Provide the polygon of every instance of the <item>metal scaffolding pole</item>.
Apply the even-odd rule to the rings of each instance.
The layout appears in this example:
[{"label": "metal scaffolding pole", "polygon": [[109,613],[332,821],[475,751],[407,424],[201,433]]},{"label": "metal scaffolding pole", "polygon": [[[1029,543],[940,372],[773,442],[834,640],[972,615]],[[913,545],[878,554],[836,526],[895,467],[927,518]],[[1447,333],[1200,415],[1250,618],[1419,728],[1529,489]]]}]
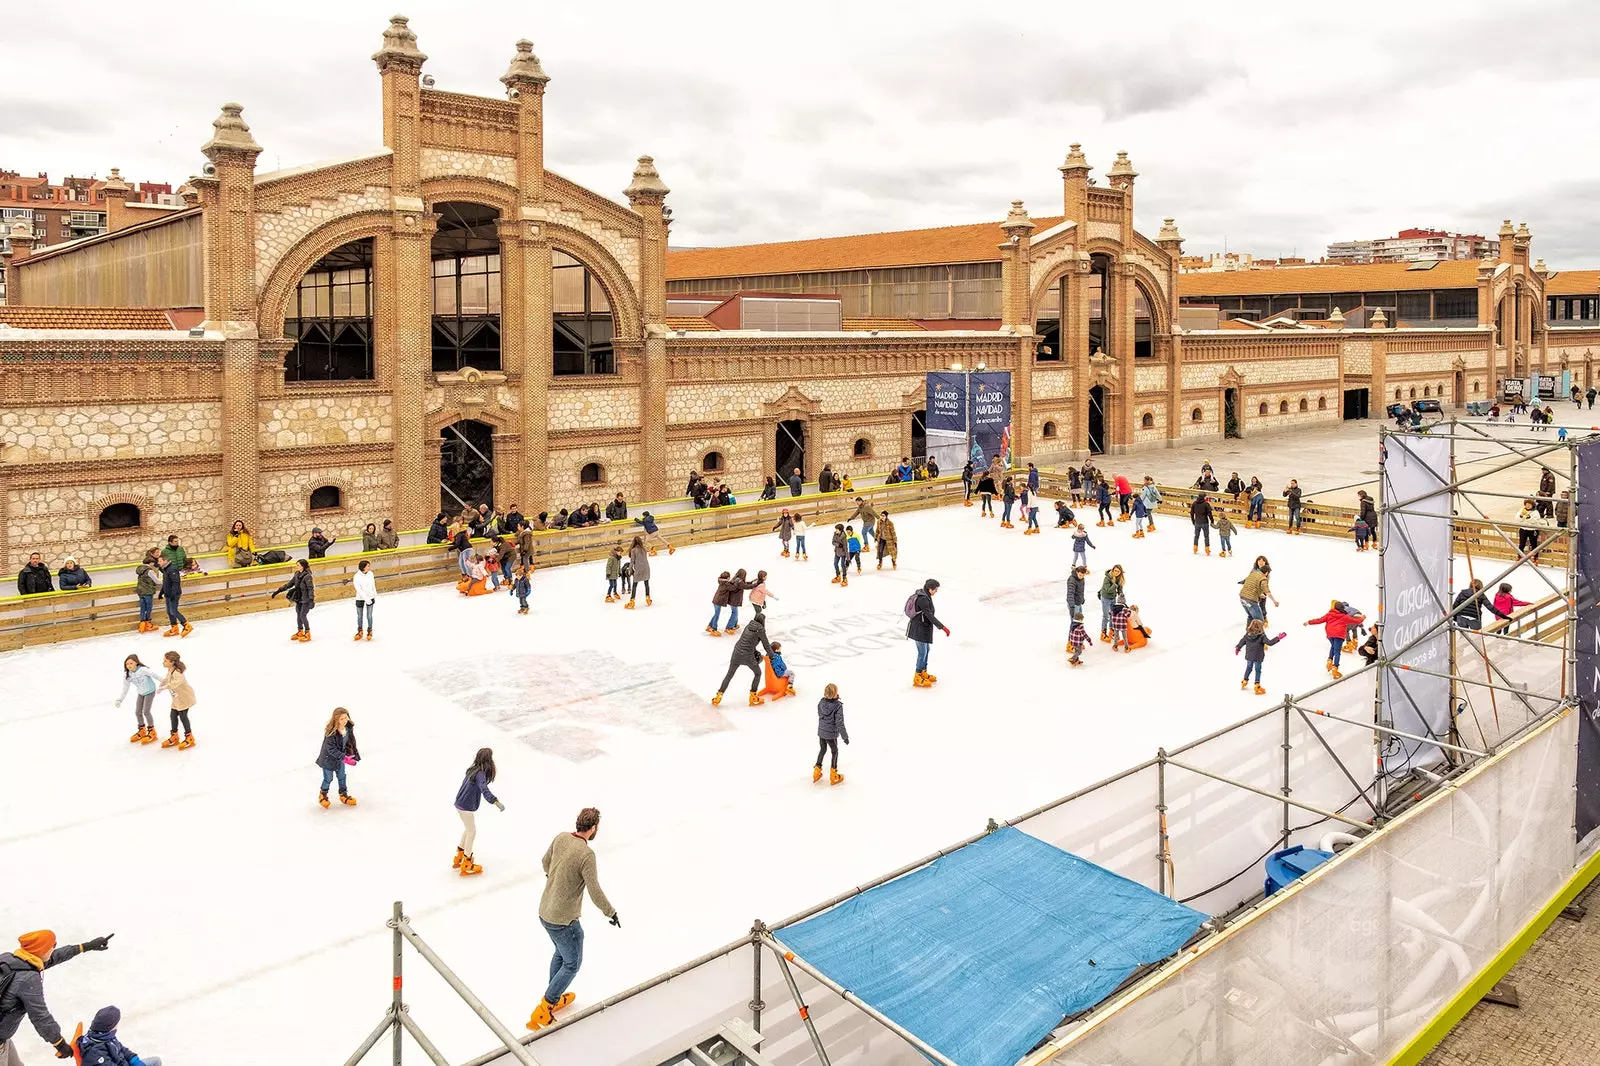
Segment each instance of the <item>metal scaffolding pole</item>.
[{"label": "metal scaffolding pole", "polygon": [[1362,830],[1371,828],[1368,824],[1351,819],[1339,813],[1304,803],[1204,769],[1169,758],[1167,764],[1256,794],[1275,802],[1285,803],[1327,819],[1332,819]]},{"label": "metal scaffolding pole", "polygon": [[781,946],[771,939],[770,935],[763,933],[763,939],[776,955],[780,971],[796,1005],[798,1014],[806,1029],[821,1066],[831,1066],[829,1057],[789,966],[790,961],[798,962],[793,954],[784,949],[780,951]]},{"label": "metal scaffolding pole", "polygon": [[[409,921],[403,917],[396,922],[396,928],[440,975],[452,989],[488,1027],[522,1066],[538,1066],[537,1061],[528,1049],[482,1002],[438,955],[410,928]],[[421,1043],[420,1032],[403,1013],[400,1019]]]},{"label": "metal scaffolding pole", "polygon": [[[1395,729],[1374,723],[1368,723],[1335,715],[1328,712],[1308,708],[1309,713],[1365,729],[1370,729],[1385,735],[1391,735],[1425,743],[1478,758],[1487,757],[1488,753],[1453,745],[1431,738]],[[1436,674],[1432,676],[1448,677],[1443,674]]]}]

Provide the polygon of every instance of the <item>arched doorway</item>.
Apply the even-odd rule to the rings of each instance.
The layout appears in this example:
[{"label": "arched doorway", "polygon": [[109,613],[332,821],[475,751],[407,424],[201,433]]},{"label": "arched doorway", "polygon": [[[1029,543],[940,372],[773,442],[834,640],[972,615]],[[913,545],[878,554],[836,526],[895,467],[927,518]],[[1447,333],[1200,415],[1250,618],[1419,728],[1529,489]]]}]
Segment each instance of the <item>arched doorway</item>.
[{"label": "arched doorway", "polygon": [[1108,390],[1102,385],[1095,385],[1089,390],[1087,423],[1088,431],[1088,448],[1091,454],[1105,454],[1107,443],[1106,436],[1107,412],[1109,401]]},{"label": "arched doorway", "polygon": [[1465,374],[1463,370],[1456,370],[1454,374],[1453,391],[1453,405],[1462,406],[1466,401],[1466,394]]},{"label": "arched doorway", "polygon": [[925,422],[926,414],[926,409],[919,409],[912,412],[911,431],[911,458],[916,462],[921,463],[927,459],[927,442]]},{"label": "arched doorway", "polygon": [[499,211],[477,203],[446,202],[433,205],[440,219],[431,246],[432,272],[432,367],[435,372],[454,372],[471,366],[480,370],[501,369],[501,262],[498,229]]},{"label": "arched doorway", "polygon": [[780,421],[777,425],[775,432],[776,473],[786,479],[797,467],[800,471],[803,479],[807,476],[805,458],[805,423],[797,419]]},{"label": "arched doorway", "polygon": [[1223,426],[1225,439],[1238,438],[1242,437],[1239,402],[1238,389],[1230,387],[1224,390]]},{"label": "arched doorway", "polygon": [[493,427],[477,420],[464,419],[440,429],[440,467],[441,509],[450,514],[485,503],[493,505]]},{"label": "arched doorway", "polygon": [[364,238],[339,246],[314,263],[301,278],[287,304],[283,336],[294,343],[284,357],[284,381],[369,380],[374,377],[373,328],[374,302],[372,280],[374,239]]}]

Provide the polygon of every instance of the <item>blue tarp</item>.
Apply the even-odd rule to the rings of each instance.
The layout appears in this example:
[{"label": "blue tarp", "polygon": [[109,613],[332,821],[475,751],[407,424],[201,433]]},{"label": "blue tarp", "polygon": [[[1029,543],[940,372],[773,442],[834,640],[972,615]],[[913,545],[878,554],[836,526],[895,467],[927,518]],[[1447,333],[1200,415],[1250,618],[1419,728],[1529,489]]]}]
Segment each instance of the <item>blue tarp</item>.
[{"label": "blue tarp", "polygon": [[1206,919],[1204,914],[1008,826],[905,876],[862,893],[821,914],[776,932],[778,939],[815,967],[961,1066],[1012,1066],[1066,1016],[1101,1003],[1138,965],[1161,960],[1177,951]]}]

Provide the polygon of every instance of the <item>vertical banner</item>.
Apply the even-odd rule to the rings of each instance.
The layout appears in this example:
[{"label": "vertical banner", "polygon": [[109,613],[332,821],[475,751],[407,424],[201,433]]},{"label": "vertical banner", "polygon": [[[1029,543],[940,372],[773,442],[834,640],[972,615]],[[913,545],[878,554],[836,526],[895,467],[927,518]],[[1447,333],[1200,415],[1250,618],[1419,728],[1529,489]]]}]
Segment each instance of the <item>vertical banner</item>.
[{"label": "vertical banner", "polygon": [[1576,829],[1580,856],[1588,856],[1600,842],[1595,830],[1600,827],[1600,441],[1576,445],[1577,479],[1574,514],[1577,600],[1576,605],[1576,668],[1575,691],[1579,701],[1579,727],[1576,802]]},{"label": "vertical banner", "polygon": [[971,459],[977,469],[985,467],[997,456],[1007,469],[1011,464],[1011,376],[1009,371],[983,371],[972,373],[969,401],[971,444]]},{"label": "vertical banner", "polygon": [[[1383,518],[1383,589],[1381,643],[1392,665],[1381,670],[1383,714],[1393,729],[1447,741],[1451,729],[1450,679],[1402,668],[1415,667],[1449,675],[1451,630],[1442,626],[1422,636],[1449,614],[1451,546],[1449,475],[1451,452],[1449,439],[1404,435],[1387,435],[1382,463],[1382,499],[1386,507],[1402,505],[1402,512],[1386,512]],[[1427,743],[1391,736],[1383,737],[1383,770],[1387,775],[1414,766],[1427,767],[1444,760],[1443,750]]]},{"label": "vertical banner", "polygon": [[942,474],[958,475],[967,459],[967,375],[963,372],[930,372],[926,375],[924,424],[927,455],[937,462]]}]

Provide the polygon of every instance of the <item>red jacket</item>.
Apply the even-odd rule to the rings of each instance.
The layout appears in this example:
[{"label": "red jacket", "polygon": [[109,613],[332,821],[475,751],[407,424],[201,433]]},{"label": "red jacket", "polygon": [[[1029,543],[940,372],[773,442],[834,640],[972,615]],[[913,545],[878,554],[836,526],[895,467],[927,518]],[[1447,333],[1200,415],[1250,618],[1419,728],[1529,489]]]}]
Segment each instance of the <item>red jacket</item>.
[{"label": "red jacket", "polygon": [[1115,480],[1116,491],[1121,495],[1130,495],[1132,491],[1130,482],[1126,476],[1120,475],[1116,475]]},{"label": "red jacket", "polygon": [[1509,616],[1513,608],[1523,606],[1531,606],[1530,602],[1517,599],[1510,593],[1498,593],[1492,598],[1495,609],[1505,616]]},{"label": "red jacket", "polygon": [[1359,614],[1352,615],[1335,610],[1331,610],[1322,616],[1310,620],[1305,624],[1312,625],[1325,622],[1325,632],[1328,637],[1344,639],[1348,637],[1350,628],[1365,621],[1364,616]]}]

